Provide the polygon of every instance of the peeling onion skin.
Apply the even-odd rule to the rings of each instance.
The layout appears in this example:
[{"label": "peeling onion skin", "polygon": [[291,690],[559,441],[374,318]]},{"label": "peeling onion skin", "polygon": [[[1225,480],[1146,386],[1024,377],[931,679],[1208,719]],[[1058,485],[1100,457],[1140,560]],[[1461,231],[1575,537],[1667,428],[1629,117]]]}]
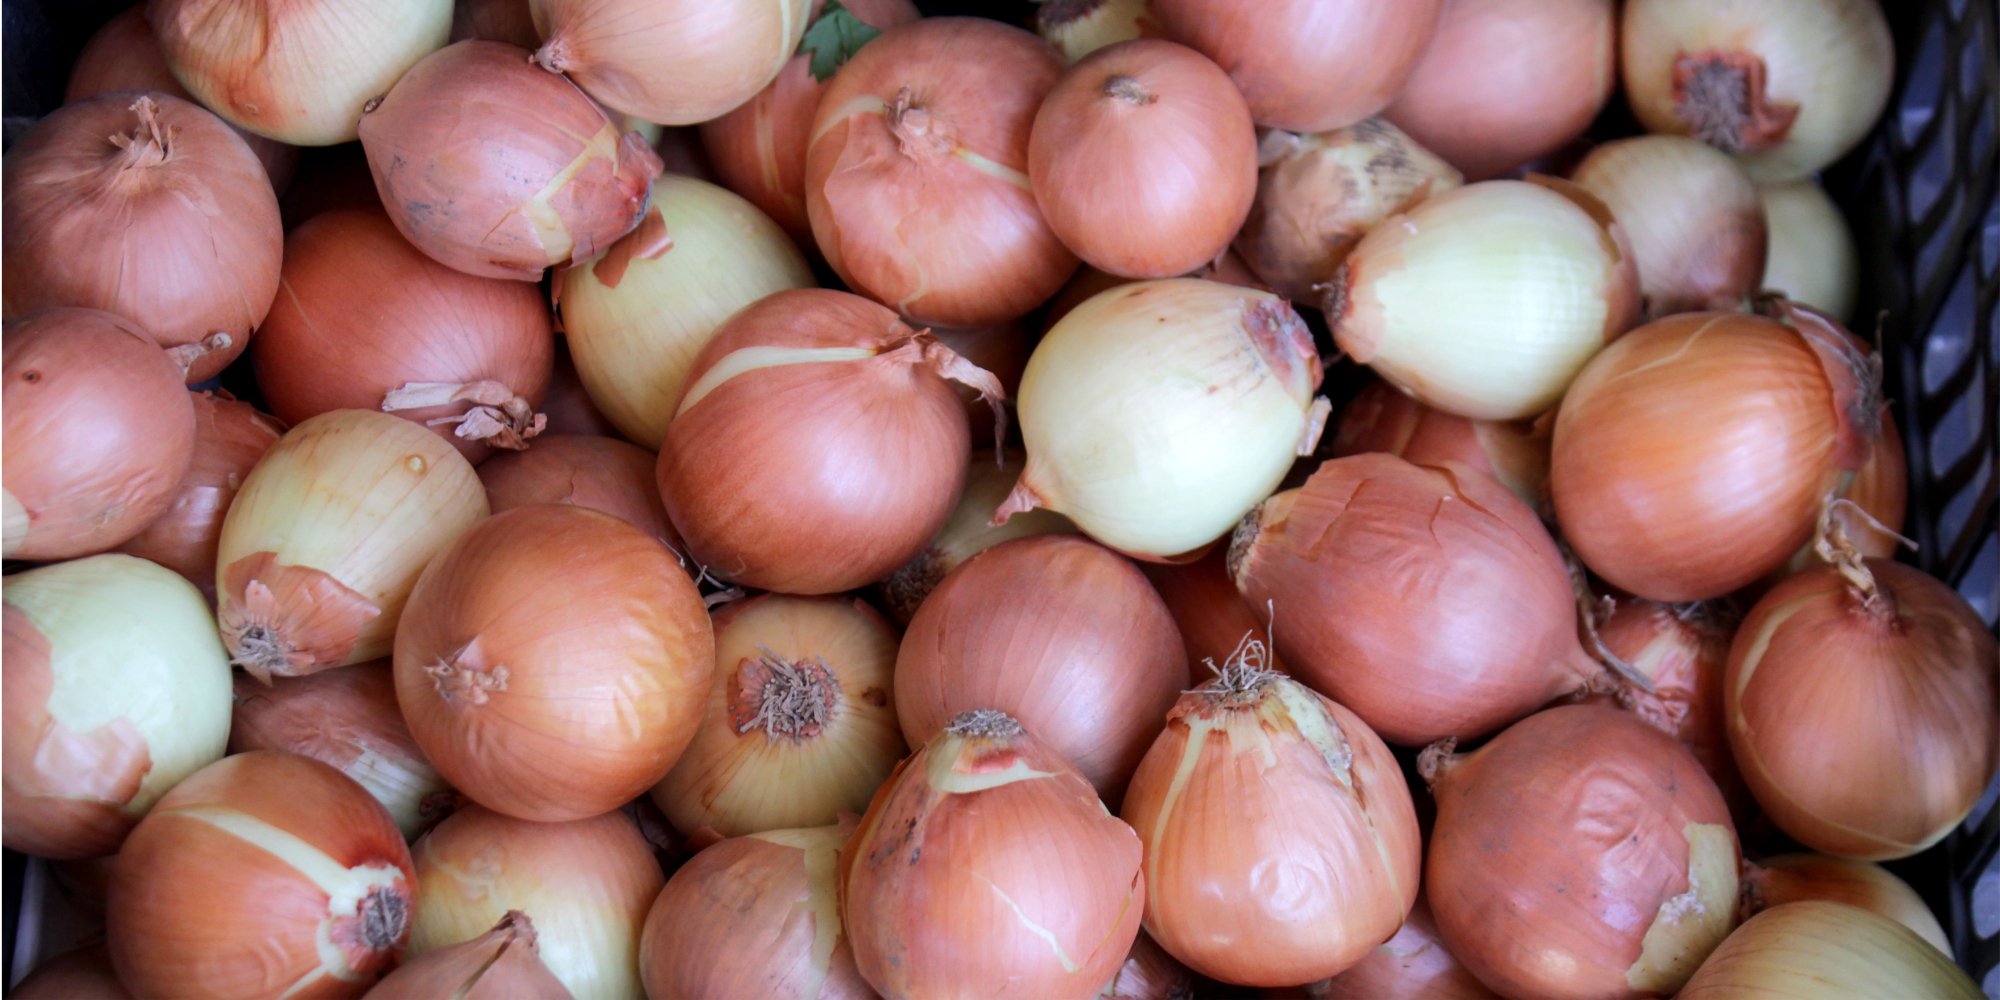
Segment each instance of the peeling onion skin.
[{"label": "peeling onion skin", "polygon": [[1948,958],[1954,957],[1951,944],[1936,915],[1911,886],[1879,865],[1802,851],[1745,863],[1743,879],[1746,911],[1751,914],[1789,903],[1814,900],[1848,904],[1890,918],[1912,930]]},{"label": "peeling onion skin", "polygon": [[244,479],[285,430],[284,424],[223,392],[210,391],[193,394],[196,431],[191,462],[168,509],[139,533],[119,546],[118,551],[152,561],[180,573],[199,588],[212,605],[215,600],[216,557],[223,518]]},{"label": "peeling onion skin", "polygon": [[135,1000],[118,979],[104,947],[100,945],[78,949],[50,959],[35,967],[34,971],[7,995],[16,1000]]},{"label": "peeling onion skin", "polygon": [[1501,995],[1550,999],[1672,995],[1735,924],[1740,853],[1726,805],[1699,763],[1671,737],[1626,713],[1605,706],[1575,705],[1551,708],[1514,725],[1468,756],[1426,751],[1423,769],[1439,808],[1428,851],[1427,895],[1443,940],[1460,962]]},{"label": "peeling onion skin", "polygon": [[1019,451],[1005,450],[997,462],[991,450],[974,451],[968,463],[966,484],[947,522],[926,548],[883,581],[882,592],[887,609],[900,624],[907,625],[923,602],[950,573],[977,554],[1009,540],[1045,534],[1075,533],[1077,528],[1061,515],[1047,510],[1030,511],[1010,518],[1004,526],[991,525],[991,512],[1005,499],[1023,468]]},{"label": "peeling onion skin", "polygon": [[796,52],[808,22],[808,0],[532,0],[529,7],[545,41],[534,57],[543,69],[572,78],[593,97],[616,111],[663,125],[686,125],[713,119],[743,104],[768,85]]},{"label": "peeling onion skin", "polygon": [[1375,451],[1390,454],[1421,466],[1458,462],[1493,478],[1538,512],[1548,506],[1548,477],[1553,421],[1545,417],[1532,423],[1472,420],[1423,404],[1385,382],[1372,381],[1346,403],[1331,440],[1331,453],[1336,459]]},{"label": "peeling onion skin", "polygon": [[1851,320],[1860,283],[1859,253],[1853,234],[1844,216],[1816,180],[1807,179],[1779,184],[1759,184],[1758,192],[1766,217],[1769,235],[1766,265],[1760,288],[1781,292],[1790,299],[1817,308],[1843,323]]},{"label": "peeling onion skin", "polygon": [[1678,996],[1679,1000],[1732,1000],[1748,996],[1795,996],[1826,1000],[1872,1000],[1892,996],[1922,996],[1939,1000],[1981,1000],[1985,995],[1963,970],[1907,929],[1889,919],[1838,902],[1810,901],[1787,904],[1753,916],[1714,952]]},{"label": "peeling onion skin", "polygon": [[668,520],[653,475],[657,456],[643,448],[612,437],[559,434],[539,436],[530,450],[500,454],[479,465],[478,471],[494,514],[521,507],[550,503],[571,504],[617,516],[679,554],[681,543]]},{"label": "peeling onion skin", "polygon": [[[997,379],[1010,402],[1018,393],[1020,383],[1034,343],[1023,320],[1016,320],[990,326],[969,328],[931,327],[932,331],[943,344],[973,364],[989,372]],[[955,389],[965,406],[973,446],[989,450],[1004,446],[1007,442],[995,438],[996,431],[991,408],[972,387],[961,385]]]},{"label": "peeling onion skin", "polygon": [[1689,311],[1740,309],[1760,287],[1766,264],[1767,227],[1757,188],[1735,160],[1705,144],[1681,137],[1652,135],[1616,140],[1595,147],[1572,172],[1572,179],[1605,202],[1632,242],[1647,315],[1660,316]]},{"label": "peeling onion skin", "polygon": [[[1139,566],[1173,615],[1184,647],[1189,677],[1189,690],[1211,680],[1246,636],[1269,638],[1265,613],[1251,606],[1238,591],[1227,567],[1228,546],[1215,546],[1199,560],[1183,564],[1143,563]],[[1274,669],[1286,671],[1279,657],[1267,649],[1268,664]]]},{"label": "peeling onion skin", "polygon": [[571,993],[538,958],[535,930],[528,914],[518,911],[509,911],[493,929],[477,939],[435,950],[402,965],[366,995],[377,1000],[422,997],[445,997],[461,1000],[573,1000]]}]

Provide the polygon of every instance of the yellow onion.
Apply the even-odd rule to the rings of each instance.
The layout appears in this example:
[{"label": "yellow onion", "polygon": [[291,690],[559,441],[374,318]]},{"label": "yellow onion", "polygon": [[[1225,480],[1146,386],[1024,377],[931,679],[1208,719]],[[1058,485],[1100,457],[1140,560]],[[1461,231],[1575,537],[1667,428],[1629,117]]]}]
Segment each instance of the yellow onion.
[{"label": "yellow onion", "polygon": [[1606,343],[1624,333],[1637,319],[1639,288],[1636,266],[1622,228],[1595,197],[1566,182],[1538,177],[1533,181],[1487,181],[1438,195],[1376,225],[1349,254],[1342,273],[1329,285],[1323,310],[1342,350],[1421,402],[1463,416],[1494,421],[1531,417],[1554,406],[1577,373]]},{"label": "yellow onion", "polygon": [[741,105],[768,85],[798,48],[806,28],[808,0],[530,0],[535,24],[545,39],[534,60],[547,71],[568,75],[600,102],[620,112],[665,125],[683,125],[710,120]]},{"label": "yellow onion", "polygon": [[285,429],[281,423],[220,390],[193,395],[196,431],[191,462],[168,509],[142,531],[119,546],[118,551],[143,558],[174,570],[194,583],[211,603],[215,600],[216,554],[223,519],[245,477]]},{"label": "yellow onion", "polygon": [[147,15],[173,74],[201,103],[234,124],[249,131],[294,145],[327,146],[355,140],[365,104],[389,90],[418,60],[447,42],[453,14],[453,0],[308,0],[277,6],[265,0],[148,0]]},{"label": "yellow onion", "polygon": [[638,226],[661,160],[637,133],[624,131],[567,79],[535,69],[523,50],[503,43],[473,40],[456,43],[423,59],[369,106],[358,130],[381,200],[398,229],[418,249],[452,268],[482,277],[539,281],[547,267],[589,259]]},{"label": "yellow onion", "polygon": [[291,676],[387,656],[405,600],[427,562],[489,513],[485,493],[471,467],[455,449],[422,427],[390,415],[368,410],[335,410],[300,423],[274,444],[244,482],[224,519],[217,555],[218,618],[232,662],[262,679],[274,674]]},{"label": "yellow onion", "polygon": [[[1451,955],[1441,940],[1427,904],[1421,897],[1396,934],[1342,974],[1308,985],[1302,990],[1304,1000],[1498,1000],[1496,996]],[[1278,1000],[1268,991],[1266,1000]]]},{"label": "yellow onion", "polygon": [[1314,394],[1323,375],[1310,333],[1295,311],[1277,295],[1198,279],[1167,279],[1118,286],[1094,296],[1062,318],[1037,347],[1023,377],[1018,406],[1028,458],[1019,483],[995,514],[996,522],[1038,506],[1064,514],[1095,540],[1138,558],[1169,559],[1197,550],[1218,538],[1279,483],[1297,456],[1312,453],[1330,406]]},{"label": "yellow onion", "polygon": [[864,602],[849,597],[795,597],[767,594],[718,608],[713,615],[715,638],[713,678],[700,722],[686,750],[652,793],[653,800],[680,831],[732,837],[763,831],[834,823],[842,812],[859,813],[905,752],[890,694],[898,639],[892,626]]},{"label": "yellow onion", "polygon": [[1346,403],[1334,433],[1330,451],[1335,458],[1371,452],[1389,453],[1421,466],[1456,461],[1494,478],[1532,507],[1540,509],[1548,503],[1547,488],[1552,421],[1538,420],[1532,423],[1473,420],[1426,405],[1384,382],[1372,381]]},{"label": "yellow onion", "polygon": [[432,951],[399,967],[366,995],[377,1000],[422,997],[448,997],[457,1000],[526,1000],[533,998],[572,1000],[570,992],[539,959],[535,931],[529,915],[513,909],[482,937]]},{"label": "yellow onion", "polygon": [[1376,116],[1330,132],[1296,134],[1279,130],[1266,131],[1259,148],[1261,166],[1254,203],[1233,245],[1248,265],[1278,293],[1298,303],[1318,302],[1317,286],[1333,280],[1352,249],[1369,230],[1388,217],[1406,212],[1424,199],[1462,186],[1460,173],[1383,119]]},{"label": "yellow onion", "polygon": [[132,1000],[132,996],[118,979],[104,947],[100,945],[78,949],[38,963],[32,972],[7,994],[15,1000]]},{"label": "yellow onion", "polygon": [[131,556],[103,554],[30,570],[4,578],[4,787],[4,841],[7,848],[54,859],[110,855],[152,805],[184,778],[222,756],[229,733],[228,665],[201,594],[175,573]]},{"label": "yellow onion", "polygon": [[927,547],[884,580],[883,590],[890,612],[906,625],[921,604],[947,575],[970,558],[1005,541],[1042,534],[1071,533],[1077,530],[1065,517],[1052,511],[1038,510],[1016,515],[1000,526],[991,525],[991,513],[1006,497],[1024,466],[1017,453],[1002,451],[998,462],[991,450],[974,451],[969,461],[964,489],[947,522]]},{"label": "yellow onion", "polygon": [[1182,696],[1134,776],[1121,813],[1145,842],[1145,928],[1170,954],[1205,976],[1245,985],[1278,986],[1312,981],[1345,971],[1394,934],[1418,897],[1421,844],[1413,802],[1399,766],[1381,739],[1352,712],[1263,665],[1263,643],[1248,637],[1212,681]]},{"label": "yellow onion", "polygon": [[1766,221],[1756,188],[1736,160],[1698,141],[1676,136],[1650,135],[1610,141],[1593,149],[1572,172],[1572,179],[1606,204],[1631,242],[1646,313],[1653,316],[1706,309],[1737,310],[1759,289],[1766,263]]},{"label": "yellow onion", "polygon": [[1744,865],[1743,889],[1746,908],[1751,914],[1789,903],[1818,900],[1852,905],[1889,918],[1909,928],[1949,958],[1953,955],[1951,944],[1935,914],[1912,887],[1877,864],[1805,852],[1761,859]]},{"label": "yellow onion", "polygon": [[703,849],[672,875],[647,915],[640,951],[641,968],[648,996],[716,1000],[755,996],[775,1000],[872,1000],[875,994],[861,977],[842,927],[836,880],[839,852],[847,834],[839,827],[829,826],[806,829],[778,829],[724,840]]},{"label": "yellow onion", "polygon": [[1810,997],[1814,1000],[1879,1000],[1886,997],[1923,997],[1935,1000],[1980,1000],[1985,995],[1964,971],[1910,930],[1889,919],[1839,902],[1805,901],[1778,906],[1750,918],[1712,954],[1678,996],[1679,1000],[1734,1000],[1745,997]]},{"label": "yellow onion", "polygon": [[481,938],[512,910],[532,915],[541,964],[578,1000],[625,1000],[642,995],[638,958],[641,930],[647,911],[665,882],[648,844],[631,820],[617,812],[565,823],[535,823],[509,818],[474,805],[453,813],[412,848],[421,905],[412,919],[408,959],[414,964],[429,954]]},{"label": "yellow onion", "polygon": [[1074,64],[1095,51],[1124,41],[1160,36],[1160,28],[1149,12],[1147,0],[1038,0],[1035,21],[1036,30],[1044,39],[1054,45],[1068,63]]},{"label": "yellow onion", "polygon": [[1837,206],[1814,179],[1759,185],[1757,190],[1767,220],[1768,248],[1761,288],[1781,293],[1790,299],[1816,308],[1845,323],[1852,317],[1860,281],[1859,254],[1852,231]]},{"label": "yellow onion", "polygon": [[631,524],[677,553],[681,544],[668,519],[653,477],[656,456],[642,448],[614,438],[564,434],[539,436],[530,450],[499,454],[478,466],[493,514],[536,504],[564,503],[608,513]]},{"label": "yellow onion", "polygon": [[[1246,635],[1268,634],[1268,609],[1253,609],[1237,589],[1227,567],[1228,546],[1215,546],[1199,560],[1182,564],[1145,563],[1140,566],[1175,619],[1182,640],[1189,673],[1188,688],[1198,687],[1213,677],[1218,664],[1225,663]],[[1285,673],[1285,668],[1275,652],[1266,648],[1267,666]]]},{"label": "yellow onion", "polygon": [[532,49],[540,44],[540,35],[533,19],[529,0],[455,0],[450,41],[455,42],[470,39],[482,39],[501,42]]},{"label": "yellow onion", "polygon": [[1674,993],[1735,924],[1740,853],[1725,803],[1697,761],[1669,736],[1624,712],[1595,704],[1554,707],[1516,724],[1469,755],[1451,755],[1449,741],[1425,751],[1420,768],[1439,806],[1428,854],[1427,896],[1443,940],[1455,958],[1501,995],[1555,999],[1659,996]]},{"label": "yellow onion", "polygon": [[963,996],[1088,999],[1117,974],[1137,935],[1145,895],[1139,837],[1106,810],[1080,772],[1006,713],[984,710],[964,713],[903,763],[879,791],[839,857],[842,919],[859,971],[878,992],[893,997]]},{"label": "yellow onion", "polygon": [[593,402],[625,437],[651,450],[660,447],[696,356],[726,319],[747,305],[784,289],[813,287],[815,281],[800,252],[777,226],[744,199],[707,181],[665,173],[654,181],[654,199],[638,227],[589,264],[568,269],[553,277],[553,291],[572,356]]}]

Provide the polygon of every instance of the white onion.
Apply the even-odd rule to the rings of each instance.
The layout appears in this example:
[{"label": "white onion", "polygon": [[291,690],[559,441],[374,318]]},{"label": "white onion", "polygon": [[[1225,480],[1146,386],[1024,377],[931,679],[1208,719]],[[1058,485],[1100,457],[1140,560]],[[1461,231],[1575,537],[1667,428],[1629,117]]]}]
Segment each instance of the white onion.
[{"label": "white onion", "polygon": [[1860,277],[1859,255],[1853,234],[1838,208],[1816,181],[1808,179],[1780,184],[1760,185],[1757,192],[1767,218],[1768,244],[1762,289],[1783,292],[1788,298],[1818,308],[1844,323],[1853,313]]}]

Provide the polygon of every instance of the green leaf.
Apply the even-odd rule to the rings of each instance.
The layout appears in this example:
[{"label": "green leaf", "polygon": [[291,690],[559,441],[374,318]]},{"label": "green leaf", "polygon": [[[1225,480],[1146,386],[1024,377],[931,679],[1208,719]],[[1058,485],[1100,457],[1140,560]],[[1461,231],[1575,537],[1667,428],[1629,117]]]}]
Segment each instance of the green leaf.
[{"label": "green leaf", "polygon": [[864,45],[881,33],[860,20],[837,0],[828,0],[820,17],[804,33],[799,51],[811,55],[809,70],[817,81],[825,82]]}]

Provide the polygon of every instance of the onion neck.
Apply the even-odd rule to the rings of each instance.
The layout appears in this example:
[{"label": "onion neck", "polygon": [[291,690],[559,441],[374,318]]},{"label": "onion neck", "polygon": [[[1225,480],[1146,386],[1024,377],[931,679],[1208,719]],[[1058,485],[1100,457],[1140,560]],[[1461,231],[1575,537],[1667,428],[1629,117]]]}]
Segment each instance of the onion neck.
[{"label": "onion neck", "polygon": [[1774,146],[1784,139],[1800,110],[1796,104],[1771,104],[1765,89],[1766,67],[1761,57],[1742,51],[1712,51],[1679,57],[1672,68],[1672,90],[1677,115],[1695,137],[1730,153],[1754,152]]},{"label": "onion neck", "polygon": [[1139,81],[1133,77],[1122,75],[1115,75],[1108,78],[1103,85],[1102,92],[1107,97],[1136,106],[1142,107],[1156,102],[1158,98]]},{"label": "onion neck", "polygon": [[1841,505],[1846,505],[1879,527],[1879,523],[1857,504],[1843,498],[1831,498],[1823,506],[1814,541],[1814,552],[1837,572],[1847,584],[1850,593],[1868,613],[1883,623],[1892,623],[1898,618],[1894,602],[1881,588],[1865,558],[1848,535],[1843,521],[1834,515]]},{"label": "onion neck", "polygon": [[569,51],[570,45],[566,35],[559,31],[550,36],[533,54],[532,61],[546,71],[561,74],[574,67],[575,61]]},{"label": "onion neck", "polygon": [[956,147],[956,130],[949,122],[937,116],[929,109],[915,104],[912,88],[902,87],[885,112],[890,132],[896,139],[903,155],[920,160],[950,154]]},{"label": "onion neck", "polygon": [[138,125],[130,132],[110,136],[109,141],[121,150],[119,166],[121,170],[140,170],[162,165],[172,159],[175,134],[176,130],[160,123],[158,104],[149,96],[140,96],[130,107],[138,119]]},{"label": "onion neck", "polygon": [[474,707],[486,704],[494,693],[504,692],[508,689],[509,669],[503,665],[483,668],[468,660],[465,652],[426,666],[422,669],[432,680],[436,693],[448,705]]},{"label": "onion neck", "polygon": [[741,662],[729,698],[729,710],[735,731],[740,735],[761,729],[768,738],[798,741],[818,736],[835,717],[840,697],[840,685],[821,657],[789,661],[762,647],[759,657]]}]

